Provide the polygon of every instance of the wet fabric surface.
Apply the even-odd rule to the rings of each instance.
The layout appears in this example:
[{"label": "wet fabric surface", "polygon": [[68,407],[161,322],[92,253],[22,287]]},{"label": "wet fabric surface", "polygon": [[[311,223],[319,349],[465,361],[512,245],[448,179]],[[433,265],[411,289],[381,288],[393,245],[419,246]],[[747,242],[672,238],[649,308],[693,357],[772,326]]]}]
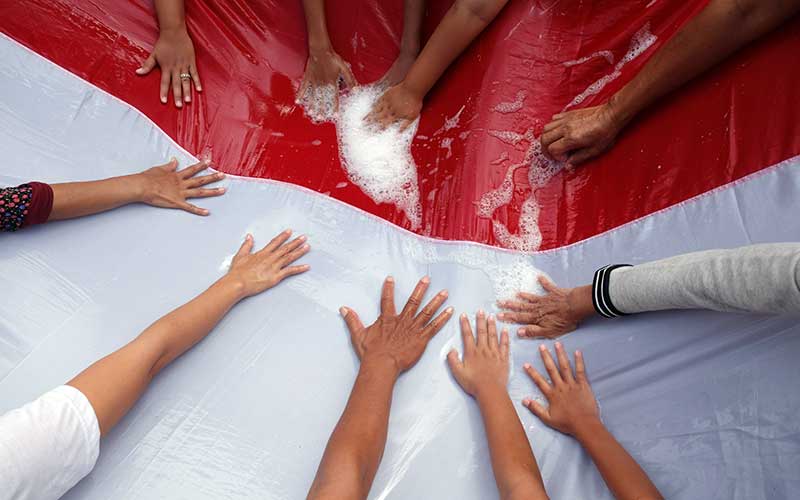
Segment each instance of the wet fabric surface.
[{"label": "wet fabric surface", "polygon": [[[655,107],[630,126],[610,153],[571,174],[537,159],[534,139],[555,112],[602,103],[634,75],[649,57],[706,4],[706,0],[659,0],[570,2],[561,0],[511,1],[487,31],[457,61],[430,94],[411,150],[418,168],[422,220],[415,232],[444,239],[465,240],[519,248],[555,248],[585,239],[800,154],[800,132],[796,117],[800,111],[800,66],[793,64],[800,39],[800,19],[796,18]],[[306,60],[304,21],[299,1],[187,0],[188,23],[197,51],[205,93],[182,112],[158,102],[158,71],[143,79],[133,74],[156,40],[157,30],[150,0],[113,3],[91,0],[27,0],[0,4],[0,30],[143,111],[181,145],[196,156],[209,155],[225,172],[288,181],[329,195],[410,229],[412,222],[392,204],[377,204],[347,177],[340,163],[334,125],[314,125],[293,102]],[[402,24],[402,1],[351,0],[345,8],[329,8],[328,23],[334,48],[349,62],[359,83],[378,80],[395,58]],[[452,2],[447,0],[430,0],[424,30],[427,37]]]},{"label": "wet fabric surface", "polygon": [[[0,236],[0,290],[14,290],[0,301],[0,413],[16,407],[65,382],[90,363],[126,343],[157,318],[201,291],[220,275],[248,231],[262,244],[286,226],[308,235],[313,250],[305,259],[313,271],[238,305],[209,337],[163,372],[129,414],[102,443],[96,470],[66,495],[65,499],[134,499],[303,498],[309,486],[328,438],[345,403],[358,366],[337,308],[348,304],[367,322],[376,315],[380,283],[387,273],[397,277],[398,297],[406,297],[419,277],[429,273],[435,288],[447,288],[457,313],[494,309],[494,301],[515,288],[530,287],[542,271],[564,287],[588,283],[595,269],[610,262],[637,263],[695,250],[800,239],[800,161],[794,158],[703,196],[565,248],[525,255],[470,243],[443,242],[420,237],[333,199],[286,183],[229,177],[226,196],[202,201],[212,215],[206,218],[137,205],[84,219],[47,224]],[[593,320],[562,340],[568,350],[582,349],[604,421],[650,475],[667,499],[744,499],[796,498],[799,494],[800,396],[790,383],[799,377],[800,328],[796,318],[686,312],[639,315],[620,321]],[[47,182],[89,179],[138,171],[174,155],[185,165],[194,160],[140,113],[5,38],[0,39],[0,148],[8,158],[0,174],[2,185],[17,185],[32,177]],[[395,392],[386,451],[370,497],[375,499],[440,498],[488,499],[497,497],[478,408],[448,374],[444,357],[451,347],[462,348],[456,322],[452,321],[434,339],[418,365],[400,379]],[[539,395],[520,368],[525,361],[541,369],[536,342],[513,338],[510,390],[553,499],[612,498],[596,470],[574,440],[547,428],[518,403],[523,397]]]}]

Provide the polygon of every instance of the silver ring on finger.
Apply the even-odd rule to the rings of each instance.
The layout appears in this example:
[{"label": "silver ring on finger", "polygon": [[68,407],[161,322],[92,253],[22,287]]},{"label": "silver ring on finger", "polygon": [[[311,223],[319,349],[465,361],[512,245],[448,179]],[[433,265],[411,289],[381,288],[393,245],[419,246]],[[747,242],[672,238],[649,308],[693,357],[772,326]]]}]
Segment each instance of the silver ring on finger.
[{"label": "silver ring on finger", "polygon": [[187,80],[191,79],[191,75],[188,73],[181,73],[179,76],[181,80]]}]

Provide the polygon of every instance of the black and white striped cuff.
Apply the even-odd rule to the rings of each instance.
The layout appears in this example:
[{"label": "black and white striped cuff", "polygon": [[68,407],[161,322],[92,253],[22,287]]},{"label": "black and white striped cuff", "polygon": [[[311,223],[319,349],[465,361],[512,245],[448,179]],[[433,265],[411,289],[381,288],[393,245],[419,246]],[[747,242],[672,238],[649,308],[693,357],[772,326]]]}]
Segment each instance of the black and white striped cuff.
[{"label": "black and white striped cuff", "polygon": [[629,267],[631,265],[623,264],[621,265],[608,265],[597,270],[594,275],[592,290],[592,297],[593,305],[598,314],[607,318],[612,318],[627,315],[619,310],[612,303],[609,290],[611,272],[616,269],[622,267]]}]

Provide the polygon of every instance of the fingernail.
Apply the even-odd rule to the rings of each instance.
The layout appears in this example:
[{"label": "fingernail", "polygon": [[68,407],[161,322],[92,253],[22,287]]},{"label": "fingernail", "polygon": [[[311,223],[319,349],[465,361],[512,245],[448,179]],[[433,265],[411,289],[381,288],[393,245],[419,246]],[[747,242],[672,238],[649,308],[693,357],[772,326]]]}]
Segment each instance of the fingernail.
[{"label": "fingernail", "polygon": [[439,292],[439,296],[440,294],[442,297],[446,297],[448,296],[448,292],[447,290],[443,290]]},{"label": "fingernail", "polygon": [[308,244],[304,244],[302,247],[303,250],[308,250],[310,249],[310,245]]},{"label": "fingernail", "polygon": [[302,235],[298,237],[298,240],[302,242],[306,240],[307,239],[305,235]]},{"label": "fingernail", "polygon": [[524,338],[525,336],[524,330],[518,330],[517,334],[519,338]]},{"label": "fingernail", "polygon": [[246,236],[247,241],[248,240],[252,240],[253,238],[252,234],[248,233]]},{"label": "fingernail", "polygon": [[527,363],[526,362],[523,366],[524,370],[525,368],[526,370],[531,368],[531,365]]},{"label": "fingernail", "polygon": [[173,156],[170,159],[170,163],[172,163],[177,162],[177,158]]},{"label": "fingernail", "polygon": [[184,97],[185,102],[189,102],[191,101],[191,97],[187,95],[187,96]]},{"label": "fingernail", "polygon": [[448,307],[445,311],[446,313],[451,314],[453,313],[454,309],[453,307]]},{"label": "fingernail", "polygon": [[226,188],[224,187],[219,187],[221,188],[217,188],[217,191],[221,193],[225,193],[226,192]]},{"label": "fingernail", "polygon": [[467,319],[467,315],[464,313],[463,312],[460,316],[461,319]]},{"label": "fingernail", "polygon": [[547,350],[547,348],[544,344],[540,344],[539,349],[539,350],[543,352]]},{"label": "fingernail", "polygon": [[181,106],[182,108],[182,102],[180,100],[176,100],[175,103],[176,107],[180,108]]},{"label": "fingernail", "polygon": [[[225,174],[220,172],[216,174],[216,176],[218,179],[222,179],[225,178]],[[203,160],[207,163],[206,164],[210,163],[210,161],[208,160]]]},{"label": "fingernail", "polygon": [[141,67],[137,69],[134,71],[138,74],[141,74],[143,72],[144,68],[141,68]]},{"label": "fingernail", "polygon": [[349,311],[346,307],[341,307],[339,310],[340,313],[342,317],[346,317],[348,315]]},{"label": "fingernail", "polygon": [[489,314],[488,319],[490,321],[495,321],[495,315],[493,314]]},{"label": "fingernail", "polygon": [[162,104],[166,104],[167,102],[167,101],[166,97],[161,97],[160,99],[162,103]]},{"label": "fingernail", "polygon": [[562,346],[560,342],[556,342],[555,345],[556,348],[559,349],[562,347]]},{"label": "fingernail", "polygon": [[504,314],[502,313],[498,313],[497,316],[498,319],[502,320],[504,318]]},{"label": "fingernail", "polygon": [[420,280],[424,283],[429,283],[430,281],[430,280],[429,276],[426,275]]},{"label": "fingernail", "polygon": [[289,228],[288,228],[283,231],[283,232],[287,234],[291,234],[292,230]]},{"label": "fingernail", "polygon": [[528,406],[530,404],[530,400],[526,399],[525,399],[521,401],[524,406]]},{"label": "fingernail", "polygon": [[581,356],[582,358],[582,351],[578,350],[576,350],[575,353],[576,356]]},{"label": "fingernail", "polygon": [[386,281],[389,282],[394,282],[394,278],[391,276],[387,276]]},{"label": "fingernail", "polygon": [[479,317],[483,317],[485,313],[484,312],[482,309],[479,309],[477,313]]}]

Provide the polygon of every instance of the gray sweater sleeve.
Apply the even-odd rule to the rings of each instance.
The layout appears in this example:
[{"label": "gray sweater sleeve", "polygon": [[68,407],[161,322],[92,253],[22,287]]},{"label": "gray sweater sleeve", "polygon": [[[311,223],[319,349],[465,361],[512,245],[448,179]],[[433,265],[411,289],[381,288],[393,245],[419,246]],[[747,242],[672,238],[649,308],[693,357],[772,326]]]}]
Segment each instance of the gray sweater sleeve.
[{"label": "gray sweater sleeve", "polygon": [[593,299],[597,312],[604,316],[612,317],[633,313],[670,309],[706,309],[731,312],[774,313],[800,313],[800,243],[778,243],[756,245],[727,250],[714,250],[692,253],[634,266],[607,266],[597,271],[593,285]]}]

